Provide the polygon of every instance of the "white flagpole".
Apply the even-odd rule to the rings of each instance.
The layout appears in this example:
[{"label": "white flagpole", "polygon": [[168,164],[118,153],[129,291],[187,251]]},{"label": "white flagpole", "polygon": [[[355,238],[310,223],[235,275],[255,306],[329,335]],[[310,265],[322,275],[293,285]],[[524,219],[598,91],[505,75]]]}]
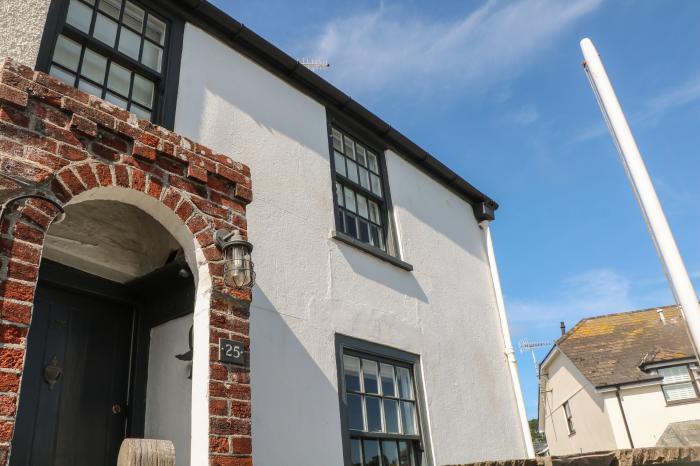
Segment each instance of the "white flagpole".
[{"label": "white flagpole", "polygon": [[650,178],[634,138],[598,53],[591,40],[586,38],[579,42],[585,59],[583,65],[621,158],[641,209],[676,301],[681,307],[695,351],[696,357],[700,341],[700,306],[685,266]]}]

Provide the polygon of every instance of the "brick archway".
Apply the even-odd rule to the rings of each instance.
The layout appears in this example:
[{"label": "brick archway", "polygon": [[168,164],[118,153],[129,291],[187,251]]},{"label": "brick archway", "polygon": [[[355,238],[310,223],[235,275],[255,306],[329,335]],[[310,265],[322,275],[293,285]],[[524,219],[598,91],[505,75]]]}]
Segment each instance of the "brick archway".
[{"label": "brick archway", "polygon": [[[213,233],[218,228],[238,229],[247,237],[245,207],[252,199],[249,168],[190,140],[136,117],[126,111],[8,59],[0,66],[0,173],[11,175],[12,179],[0,177],[0,190],[26,193],[25,181],[38,193],[56,200],[63,205],[89,198],[121,200],[151,212],[182,244],[193,272],[198,273],[195,309],[195,380],[201,389],[192,396],[202,404],[193,414],[193,454],[212,465],[251,465],[249,356],[245,367],[217,363],[216,343],[221,336],[244,341],[248,350],[250,292],[227,288],[223,282],[223,257],[214,243]],[[33,198],[15,201],[6,206],[0,225],[0,466],[8,463],[34,297],[45,234],[60,210],[46,200]],[[198,413],[204,425],[194,425]]]}]

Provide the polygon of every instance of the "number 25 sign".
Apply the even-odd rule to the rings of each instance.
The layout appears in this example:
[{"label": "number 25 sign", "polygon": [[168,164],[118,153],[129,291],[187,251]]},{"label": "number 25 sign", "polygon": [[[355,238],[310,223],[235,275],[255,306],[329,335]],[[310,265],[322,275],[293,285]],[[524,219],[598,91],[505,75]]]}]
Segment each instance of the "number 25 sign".
[{"label": "number 25 sign", "polygon": [[243,343],[237,341],[220,338],[219,341],[219,361],[226,363],[239,364],[245,364],[244,359],[244,347]]}]

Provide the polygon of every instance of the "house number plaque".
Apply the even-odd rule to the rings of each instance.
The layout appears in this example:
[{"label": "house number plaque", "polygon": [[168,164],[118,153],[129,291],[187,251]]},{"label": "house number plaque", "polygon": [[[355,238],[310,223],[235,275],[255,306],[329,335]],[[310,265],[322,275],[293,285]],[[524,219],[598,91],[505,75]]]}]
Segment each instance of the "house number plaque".
[{"label": "house number plaque", "polygon": [[240,342],[232,340],[220,338],[219,341],[219,361],[226,363],[237,364],[241,365],[245,364],[244,359],[244,345]]}]

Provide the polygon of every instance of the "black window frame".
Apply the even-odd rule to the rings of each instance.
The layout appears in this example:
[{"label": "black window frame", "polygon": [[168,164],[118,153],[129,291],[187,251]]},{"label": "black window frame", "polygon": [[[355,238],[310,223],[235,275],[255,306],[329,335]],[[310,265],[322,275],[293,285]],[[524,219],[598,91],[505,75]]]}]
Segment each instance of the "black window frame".
[{"label": "black window frame", "polygon": [[[91,49],[118,64],[153,81],[155,85],[151,122],[172,130],[174,127],[185,21],[167,8],[167,4],[153,0],[128,0],[166,23],[166,37],[164,42],[161,72],[157,72],[116,50],[119,38],[115,38],[115,48],[110,47],[66,22],[70,0],[52,0],[44,29],[36,64],[36,70],[48,73],[51,67],[53,54],[59,35],[63,35],[79,43],[82,47],[81,60],[86,47]],[[94,24],[96,16],[93,12],[91,28]],[[97,0],[93,9],[97,9]],[[126,8],[122,7],[122,16]]]},{"label": "black window frame", "polygon": [[575,435],[576,433],[575,427],[573,421],[573,415],[571,410],[571,406],[568,399],[562,406],[567,426],[568,435],[571,436]]},{"label": "black window frame", "polygon": [[[360,437],[370,439],[388,439],[409,440],[415,442],[414,455],[416,466],[433,466],[432,455],[425,402],[424,389],[422,378],[422,369],[420,356],[406,351],[340,334],[335,334],[338,387],[344,466],[351,466],[351,437]],[[345,382],[343,356],[346,354],[353,356],[365,357],[380,362],[385,362],[395,366],[409,368],[412,379],[415,403],[417,435],[410,436],[382,433],[350,431],[347,410],[347,392]]]},{"label": "black window frame", "polygon": [[[331,172],[331,184],[335,229],[333,233],[334,237],[406,270],[411,271],[413,267],[401,259],[393,211],[393,207],[389,185],[385,151],[389,149],[383,145],[380,140],[370,134],[338,113],[327,110],[327,130],[330,166]],[[339,226],[339,207],[336,186],[337,181],[332,131],[333,127],[374,153],[377,157],[380,173],[380,179],[382,194],[381,198],[380,211],[384,236],[385,251],[344,232]],[[344,177],[342,183],[347,184],[350,188],[372,200],[376,199],[377,195],[351,180]]]}]

